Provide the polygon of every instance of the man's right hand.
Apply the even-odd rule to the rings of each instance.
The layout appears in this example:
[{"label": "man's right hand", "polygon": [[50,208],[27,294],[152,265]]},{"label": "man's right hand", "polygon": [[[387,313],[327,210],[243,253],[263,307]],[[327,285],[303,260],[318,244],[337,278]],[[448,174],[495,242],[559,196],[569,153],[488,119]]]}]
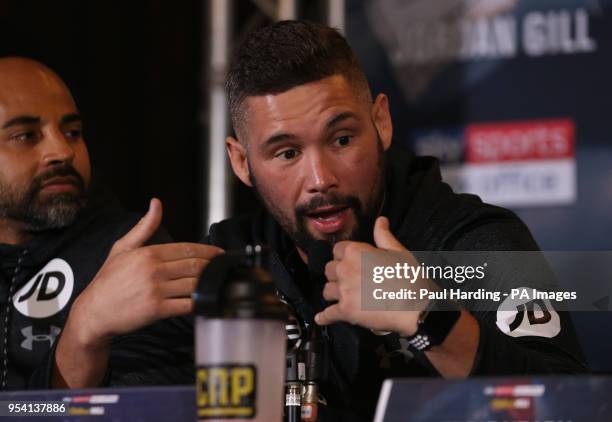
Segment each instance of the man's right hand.
[{"label": "man's right hand", "polygon": [[224,251],[214,246],[192,243],[177,243],[143,246],[159,227],[162,215],[162,208],[159,200],[153,198],[148,212],[129,232],[114,244],[105,262],[93,280],[74,302],[56,350],[56,365],[52,382],[54,387],[96,387],[101,381],[106,368],[111,339],[118,335],[128,333],[165,318],[189,314],[193,308],[192,294],[200,274],[211,259]]}]

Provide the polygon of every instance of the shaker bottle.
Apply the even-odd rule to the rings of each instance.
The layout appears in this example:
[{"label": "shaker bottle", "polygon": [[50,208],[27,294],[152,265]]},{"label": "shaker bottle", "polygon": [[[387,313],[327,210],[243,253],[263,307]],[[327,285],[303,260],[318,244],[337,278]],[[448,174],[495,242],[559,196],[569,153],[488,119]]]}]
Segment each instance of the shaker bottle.
[{"label": "shaker bottle", "polygon": [[275,286],[268,272],[256,264],[261,260],[262,247],[248,247],[244,253],[227,252],[213,259],[202,273],[194,296],[195,311],[196,406],[199,421],[218,421],[281,422],[284,403],[284,389],[287,310],[276,295]]}]

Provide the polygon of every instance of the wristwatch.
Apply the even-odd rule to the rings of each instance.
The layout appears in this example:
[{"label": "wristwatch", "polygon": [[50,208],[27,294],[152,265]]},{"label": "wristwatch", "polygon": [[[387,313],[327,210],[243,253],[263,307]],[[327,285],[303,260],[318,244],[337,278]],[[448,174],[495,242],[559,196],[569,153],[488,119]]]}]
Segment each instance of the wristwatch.
[{"label": "wristwatch", "polygon": [[461,306],[455,301],[439,299],[441,300],[431,300],[425,310],[421,313],[417,322],[417,331],[411,337],[404,337],[412,349],[419,351],[424,351],[428,350],[432,347],[443,343],[461,315]]}]

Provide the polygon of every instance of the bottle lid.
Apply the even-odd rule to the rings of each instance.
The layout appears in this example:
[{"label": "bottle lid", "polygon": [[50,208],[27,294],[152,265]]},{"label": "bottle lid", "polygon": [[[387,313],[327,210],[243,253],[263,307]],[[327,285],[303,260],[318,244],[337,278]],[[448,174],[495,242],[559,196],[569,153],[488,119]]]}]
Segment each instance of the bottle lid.
[{"label": "bottle lid", "polygon": [[261,267],[262,255],[266,252],[259,246],[246,248],[244,252],[227,252],[214,258],[207,266],[201,275],[194,295],[195,309],[195,314],[208,318],[221,318],[234,319],[238,318],[287,320],[288,316],[286,307],[280,300],[276,294],[276,287],[269,273]]}]

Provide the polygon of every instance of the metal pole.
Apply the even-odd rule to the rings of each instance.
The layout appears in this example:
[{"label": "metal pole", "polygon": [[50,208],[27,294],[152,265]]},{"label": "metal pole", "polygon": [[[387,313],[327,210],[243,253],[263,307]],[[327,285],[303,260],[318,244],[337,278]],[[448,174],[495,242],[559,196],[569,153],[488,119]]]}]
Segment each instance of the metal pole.
[{"label": "metal pole", "polygon": [[336,28],[343,34],[345,33],[346,9],[345,4],[345,0],[328,0],[328,25],[332,27]]},{"label": "metal pole", "polygon": [[213,223],[228,217],[231,191],[230,190],[230,172],[225,149],[225,139],[228,134],[229,121],[227,100],[224,85],[229,59],[231,31],[231,1],[223,0],[208,0],[210,34],[208,34],[208,49],[210,53],[208,66],[208,82],[207,86],[208,108],[202,117],[209,120],[208,132],[204,137],[208,143],[208,163],[206,167],[208,173],[206,191],[202,194],[207,201],[204,208],[207,210],[205,231]]},{"label": "metal pole", "polygon": [[277,20],[291,20],[296,19],[297,15],[297,0],[278,0],[277,8]]}]

